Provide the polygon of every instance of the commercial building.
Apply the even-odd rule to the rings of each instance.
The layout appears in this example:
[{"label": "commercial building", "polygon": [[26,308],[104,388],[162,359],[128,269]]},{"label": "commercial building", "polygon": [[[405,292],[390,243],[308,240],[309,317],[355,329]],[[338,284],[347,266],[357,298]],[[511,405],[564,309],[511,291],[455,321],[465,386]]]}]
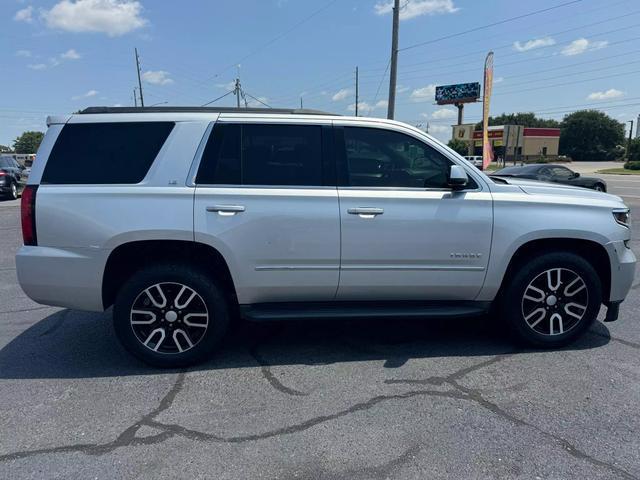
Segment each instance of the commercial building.
[{"label": "commercial building", "polygon": [[[502,157],[510,160],[516,158],[523,161],[540,159],[540,157],[553,158],[558,156],[560,133],[560,128],[537,128],[514,125],[506,125],[504,126],[490,126],[488,130],[488,136],[493,148],[495,158]],[[453,125],[453,138],[467,142],[469,147],[469,155],[482,155],[482,142],[483,134],[482,130],[475,130],[475,124]]]}]

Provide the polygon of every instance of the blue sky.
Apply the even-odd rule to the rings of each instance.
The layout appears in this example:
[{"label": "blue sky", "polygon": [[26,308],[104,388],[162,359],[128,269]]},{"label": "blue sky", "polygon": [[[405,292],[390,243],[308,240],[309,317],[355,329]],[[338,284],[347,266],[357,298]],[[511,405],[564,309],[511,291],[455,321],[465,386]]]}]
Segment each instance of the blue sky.
[{"label": "blue sky", "polygon": [[[271,106],[296,107],[302,95],[304,106],[344,114],[352,113],[354,101],[354,66],[360,66],[360,110],[375,116],[386,116],[391,20],[390,0],[188,0],[3,0],[0,5],[0,53],[3,65],[0,83],[0,144],[8,144],[25,129],[45,130],[45,115],[67,113],[91,105],[131,105],[136,80],[133,50],[137,46],[141,56],[145,104],[200,105],[225,93],[239,70],[244,91]],[[433,105],[434,85],[482,80],[482,68],[486,51],[495,51],[495,80],[491,113],[534,111],[541,116],[560,119],[567,112],[586,107],[602,109],[620,121],[635,119],[640,111],[640,4],[635,0],[539,0],[531,3],[508,0],[402,0],[397,108],[396,119],[420,125],[439,138],[448,140],[455,117],[454,109]],[[561,7],[442,40],[446,36],[566,3]],[[480,103],[466,107],[466,121],[480,121]],[[215,104],[222,106],[235,105],[231,94]]]}]

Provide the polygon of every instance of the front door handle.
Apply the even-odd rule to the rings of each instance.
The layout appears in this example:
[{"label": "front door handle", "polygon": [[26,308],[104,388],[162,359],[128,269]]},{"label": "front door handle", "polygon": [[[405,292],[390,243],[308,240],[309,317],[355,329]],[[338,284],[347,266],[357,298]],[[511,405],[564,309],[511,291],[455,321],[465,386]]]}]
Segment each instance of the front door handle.
[{"label": "front door handle", "polygon": [[369,207],[358,207],[354,208],[349,208],[347,211],[348,214],[358,215],[362,218],[374,218],[378,215],[382,215],[385,211],[381,208]]},{"label": "front door handle", "polygon": [[231,216],[241,212],[245,212],[245,207],[241,205],[214,205],[212,206],[207,206],[206,209],[207,212],[216,212],[222,216]]}]

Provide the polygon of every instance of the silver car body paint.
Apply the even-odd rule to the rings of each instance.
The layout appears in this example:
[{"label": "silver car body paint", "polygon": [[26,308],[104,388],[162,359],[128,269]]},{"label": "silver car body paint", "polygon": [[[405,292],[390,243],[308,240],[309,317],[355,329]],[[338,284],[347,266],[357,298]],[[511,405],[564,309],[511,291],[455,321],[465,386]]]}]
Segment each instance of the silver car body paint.
[{"label": "silver car body paint", "polygon": [[[526,242],[542,239],[584,239],[603,245],[609,256],[612,282],[607,301],[623,301],[633,281],[635,258],[624,242],[630,239],[629,229],[615,222],[611,210],[626,207],[619,197],[585,189],[509,179],[509,184],[495,183],[442,143],[415,128],[391,120],[314,115],[216,113],[132,113],[79,115],[52,118],[27,184],[39,185],[46,161],[64,123],[155,121],[177,122],[144,180],[136,185],[40,185],[37,192],[36,211],[38,246],[22,246],[16,257],[18,278],[24,291],[37,302],[85,310],[103,311],[102,281],[107,260],[116,247],[138,240],[180,240],[207,244],[219,251],[228,265],[240,303],[348,300],[494,300],[513,254]],[[478,187],[461,191],[410,188],[396,189],[340,187],[256,187],[225,185],[194,185],[194,177],[210,127],[215,121],[357,126],[394,130],[425,142],[465,169]]]}]

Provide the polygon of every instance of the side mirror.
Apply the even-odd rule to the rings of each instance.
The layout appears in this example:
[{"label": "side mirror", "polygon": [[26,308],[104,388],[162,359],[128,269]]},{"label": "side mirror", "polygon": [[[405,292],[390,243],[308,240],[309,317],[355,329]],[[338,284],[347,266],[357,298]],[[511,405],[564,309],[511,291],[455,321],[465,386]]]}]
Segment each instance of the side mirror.
[{"label": "side mirror", "polygon": [[453,189],[459,189],[464,188],[468,184],[469,180],[468,176],[464,168],[458,165],[451,165],[449,174],[448,183],[449,187]]},{"label": "side mirror", "polygon": [[573,178],[577,178],[580,177],[580,173],[576,172],[574,172],[573,177]]}]

